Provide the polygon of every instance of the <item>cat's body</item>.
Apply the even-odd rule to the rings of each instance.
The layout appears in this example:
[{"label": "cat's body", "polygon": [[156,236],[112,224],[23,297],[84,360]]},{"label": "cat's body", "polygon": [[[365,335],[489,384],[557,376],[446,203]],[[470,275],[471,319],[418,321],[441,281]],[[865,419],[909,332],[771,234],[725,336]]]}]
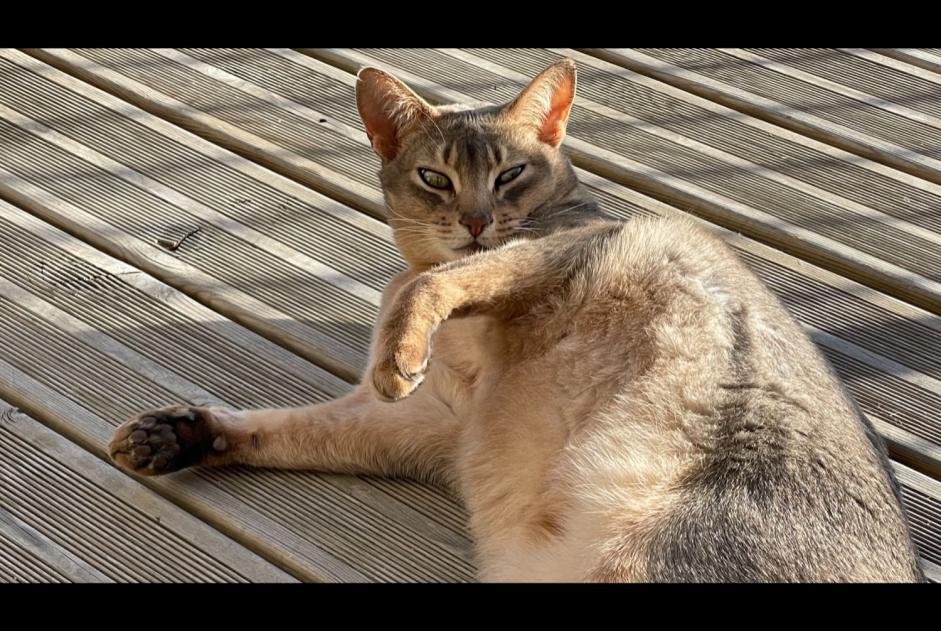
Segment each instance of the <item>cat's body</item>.
[{"label": "cat's body", "polygon": [[[849,581],[922,580],[895,487],[880,441],[810,341],[775,298],[721,241],[689,222],[641,219],[621,224],[600,214],[557,149],[574,92],[574,69],[562,64],[548,70],[509,108],[433,109],[383,73],[361,75],[360,109],[376,150],[384,159],[383,182],[398,243],[411,267],[386,288],[365,383],[345,399],[308,408],[243,412],[178,408],[147,413],[120,428],[111,451],[121,465],[149,475],[195,464],[244,463],[320,470],[415,475],[453,485],[468,505],[482,579],[528,581]],[[527,149],[526,171],[510,166]]]}]

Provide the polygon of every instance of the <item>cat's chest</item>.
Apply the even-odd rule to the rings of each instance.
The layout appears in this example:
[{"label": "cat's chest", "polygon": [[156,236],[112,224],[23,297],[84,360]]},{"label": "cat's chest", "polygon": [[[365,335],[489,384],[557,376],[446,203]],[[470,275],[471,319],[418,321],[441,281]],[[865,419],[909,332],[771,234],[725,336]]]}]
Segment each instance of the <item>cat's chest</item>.
[{"label": "cat's chest", "polygon": [[500,323],[488,316],[478,316],[446,321],[435,334],[432,354],[434,363],[447,372],[465,388],[473,389],[479,386],[484,375],[492,373],[500,368],[505,351],[503,340],[503,328]]},{"label": "cat's chest", "polygon": [[540,321],[537,326],[505,322],[489,316],[475,316],[445,321],[436,332],[433,339],[431,366],[445,372],[461,386],[474,393],[497,386],[512,372],[534,370],[545,372],[546,364],[559,363],[569,364],[568,360],[560,358],[575,354],[573,345],[580,346],[579,340],[560,344],[551,321]]}]

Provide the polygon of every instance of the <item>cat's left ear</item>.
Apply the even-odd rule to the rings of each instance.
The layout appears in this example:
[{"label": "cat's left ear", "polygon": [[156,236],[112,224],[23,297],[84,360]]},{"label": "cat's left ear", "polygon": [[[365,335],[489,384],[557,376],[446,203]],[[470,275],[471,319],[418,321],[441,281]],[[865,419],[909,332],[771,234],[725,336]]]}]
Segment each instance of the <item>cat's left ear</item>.
[{"label": "cat's left ear", "polygon": [[569,114],[574,100],[576,88],[576,65],[572,59],[564,59],[552,65],[535,78],[508,107],[508,114],[522,124],[534,127],[540,140],[554,147],[559,146],[564,138]]}]

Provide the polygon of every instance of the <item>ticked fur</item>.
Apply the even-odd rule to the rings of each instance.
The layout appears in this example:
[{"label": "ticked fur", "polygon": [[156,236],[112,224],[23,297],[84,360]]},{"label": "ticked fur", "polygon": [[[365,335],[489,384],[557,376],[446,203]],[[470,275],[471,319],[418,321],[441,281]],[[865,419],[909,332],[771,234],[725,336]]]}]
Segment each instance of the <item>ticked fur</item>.
[{"label": "ticked fur", "polygon": [[[469,509],[482,580],[525,581],[905,581],[922,579],[883,446],[810,340],[765,287],[719,239],[688,221],[639,219],[624,223],[602,215],[559,149],[575,90],[575,65],[567,61],[550,67],[512,103],[502,106],[434,108],[388,74],[370,68],[361,72],[357,105],[383,166],[381,177],[397,242],[410,267],[386,287],[364,383],[342,400],[296,409],[243,411],[173,408],[145,413],[120,427],[110,447],[120,465],[151,476],[187,466],[231,463],[420,477],[456,488]],[[439,188],[422,179],[423,169],[445,176],[450,187]],[[501,184],[501,175],[523,164],[519,176]],[[469,233],[468,216],[485,229]]]}]

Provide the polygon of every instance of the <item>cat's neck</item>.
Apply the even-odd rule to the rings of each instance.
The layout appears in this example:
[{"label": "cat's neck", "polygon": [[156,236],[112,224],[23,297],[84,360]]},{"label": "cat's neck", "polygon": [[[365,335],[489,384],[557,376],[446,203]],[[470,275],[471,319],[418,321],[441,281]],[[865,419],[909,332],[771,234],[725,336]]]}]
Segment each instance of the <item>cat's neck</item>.
[{"label": "cat's neck", "polygon": [[560,199],[553,200],[532,212],[529,216],[526,225],[532,231],[535,236],[540,237],[557,232],[580,227],[602,221],[614,221],[618,220],[602,210],[598,203],[585,186],[579,183]]}]

